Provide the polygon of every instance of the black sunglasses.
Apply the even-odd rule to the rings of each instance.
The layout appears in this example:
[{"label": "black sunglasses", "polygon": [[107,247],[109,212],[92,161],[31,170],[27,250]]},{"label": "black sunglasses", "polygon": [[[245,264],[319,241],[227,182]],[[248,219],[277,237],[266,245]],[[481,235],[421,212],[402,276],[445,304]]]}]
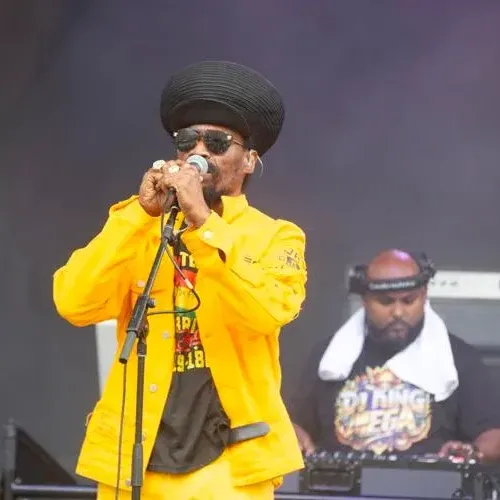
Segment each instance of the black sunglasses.
[{"label": "black sunglasses", "polygon": [[208,129],[203,131],[199,131],[193,128],[185,128],[174,132],[173,137],[175,148],[181,152],[189,152],[194,148],[199,140],[202,140],[205,146],[210,153],[217,155],[224,154],[232,144],[236,144],[246,148],[245,144],[239,142],[234,139],[233,136],[223,131],[214,129]]}]

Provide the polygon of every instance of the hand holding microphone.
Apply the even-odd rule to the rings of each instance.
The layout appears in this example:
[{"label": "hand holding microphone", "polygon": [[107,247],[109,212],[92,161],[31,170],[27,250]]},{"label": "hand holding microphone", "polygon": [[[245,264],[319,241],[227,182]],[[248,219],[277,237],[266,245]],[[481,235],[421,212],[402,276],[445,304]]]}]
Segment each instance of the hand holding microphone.
[{"label": "hand holding microphone", "polygon": [[208,170],[208,161],[200,155],[191,155],[185,163],[178,160],[166,162],[160,160],[154,163],[144,176],[139,191],[139,201],[144,210],[153,217],[161,215],[167,202],[167,211],[177,199],[177,204],[187,220],[195,227],[201,226],[210,214],[210,209],[204,199],[202,186],[203,176]]}]

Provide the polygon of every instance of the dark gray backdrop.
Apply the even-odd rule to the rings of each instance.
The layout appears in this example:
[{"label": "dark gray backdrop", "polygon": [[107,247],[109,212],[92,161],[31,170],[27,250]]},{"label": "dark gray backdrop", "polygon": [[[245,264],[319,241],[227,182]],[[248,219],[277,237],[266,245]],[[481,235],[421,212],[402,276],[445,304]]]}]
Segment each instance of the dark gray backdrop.
[{"label": "dark gray backdrop", "polygon": [[399,246],[426,250],[441,267],[498,270],[500,238],[497,221],[499,208],[500,160],[500,5],[499,1],[417,0],[281,0],[254,2],[192,0],[188,2],[109,0],[70,2],[63,0],[5,0],[0,3],[0,257],[3,285],[0,291],[1,335],[0,422],[14,415],[65,466],[72,469],[83,432],[83,419],[97,396],[96,348],[92,329],[77,330],[64,323],[54,312],[51,296],[51,275],[75,247],[81,246],[100,229],[110,204],[135,192],[143,171],[156,159],[171,155],[171,148],[158,120],[158,95],[169,74],[181,66],[203,58],[224,58],[247,64],[266,74],[281,90],[287,105],[287,121],[277,146],[264,158],[265,176],[252,182],[250,201],[273,216],[296,220],[308,233],[309,295],[301,318],[283,332],[284,395],[292,391],[302,359],[310,344],[336,327],[345,304],[344,273],[347,264],[365,260],[382,247]]}]

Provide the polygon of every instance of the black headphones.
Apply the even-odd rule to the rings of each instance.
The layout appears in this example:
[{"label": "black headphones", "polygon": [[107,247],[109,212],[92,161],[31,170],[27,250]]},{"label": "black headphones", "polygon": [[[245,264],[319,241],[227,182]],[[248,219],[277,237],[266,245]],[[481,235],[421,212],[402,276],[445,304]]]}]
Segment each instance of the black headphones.
[{"label": "black headphones", "polygon": [[436,269],[434,264],[427,256],[424,252],[405,252],[412,257],[419,267],[419,274],[406,278],[369,280],[367,276],[367,265],[356,265],[349,271],[348,278],[348,292],[354,294],[363,295],[368,292],[385,292],[407,290],[412,290],[425,285],[433,278],[436,273]]}]

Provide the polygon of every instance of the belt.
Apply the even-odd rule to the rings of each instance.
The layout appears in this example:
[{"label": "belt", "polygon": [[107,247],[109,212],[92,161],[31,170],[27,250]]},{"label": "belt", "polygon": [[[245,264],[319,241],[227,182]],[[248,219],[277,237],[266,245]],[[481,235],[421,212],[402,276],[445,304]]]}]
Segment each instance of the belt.
[{"label": "belt", "polygon": [[228,442],[228,446],[234,444],[256,438],[266,436],[270,431],[270,426],[265,422],[258,422],[236,427],[231,429]]}]

